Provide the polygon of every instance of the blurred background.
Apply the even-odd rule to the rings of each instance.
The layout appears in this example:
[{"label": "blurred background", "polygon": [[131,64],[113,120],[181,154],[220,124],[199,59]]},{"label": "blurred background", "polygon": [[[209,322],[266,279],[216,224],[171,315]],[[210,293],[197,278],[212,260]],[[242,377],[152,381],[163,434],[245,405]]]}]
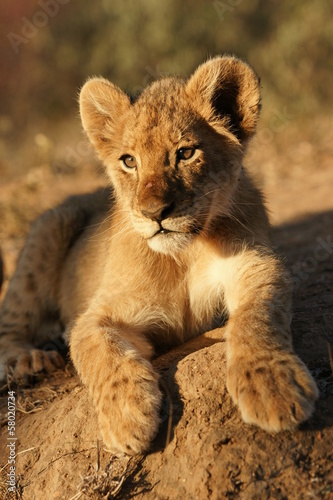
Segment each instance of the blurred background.
[{"label": "blurred background", "polygon": [[[16,175],[46,161],[55,170],[70,171],[90,155],[83,144],[76,101],[78,90],[88,76],[103,75],[129,92],[137,92],[156,78],[168,74],[188,75],[208,57],[223,53],[235,54],[247,60],[261,77],[263,103],[262,118],[257,140],[262,162],[258,169],[263,181],[273,182],[276,176],[296,174],[314,166],[312,161],[324,160],[332,151],[331,114],[332,110],[333,30],[333,4],[330,0],[282,2],[278,0],[159,0],[96,0],[92,3],[75,0],[2,0],[0,49],[1,67],[0,92],[0,176]],[[271,160],[273,149],[290,148],[280,165]]]},{"label": "blurred background", "polygon": [[333,40],[333,4],[330,0],[282,2],[278,0],[137,0],[96,0],[92,3],[73,0],[1,0],[0,75],[0,236],[2,240],[26,232],[32,219],[41,211],[71,192],[92,189],[96,184],[103,183],[102,170],[81,130],[77,101],[78,90],[89,76],[103,75],[130,93],[136,93],[155,79],[168,74],[188,75],[201,63],[209,57],[224,53],[235,54],[247,60],[260,76],[262,89],[262,116],[256,138],[251,147],[247,161],[258,182],[266,190],[273,186],[277,192],[284,188],[283,181],[302,179],[311,174],[332,170],[333,146],[332,108]]}]

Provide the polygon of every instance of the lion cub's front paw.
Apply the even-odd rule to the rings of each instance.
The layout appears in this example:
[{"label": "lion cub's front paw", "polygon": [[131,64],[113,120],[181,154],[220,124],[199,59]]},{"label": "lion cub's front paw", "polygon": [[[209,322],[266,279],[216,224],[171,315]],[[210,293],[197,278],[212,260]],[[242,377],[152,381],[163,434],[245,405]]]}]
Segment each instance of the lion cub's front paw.
[{"label": "lion cub's front paw", "polygon": [[293,428],[310,417],[314,408],[314,403],[318,396],[318,390],[312,377],[303,363],[294,353],[288,353],[276,352],[270,356],[249,360],[242,358],[231,360],[228,369],[228,376],[227,387],[234,401],[238,404],[245,423],[254,424],[271,433]]},{"label": "lion cub's front paw", "polygon": [[123,362],[123,364],[115,370],[108,369],[102,372],[106,376],[104,382],[99,380],[99,390],[94,390],[94,400],[98,415],[99,423],[104,441],[109,450],[117,452],[124,452],[128,454],[134,454],[142,452],[148,449],[151,442],[157,433],[159,422],[159,412],[162,396],[158,386],[158,376],[148,362],[144,360],[131,359]]}]

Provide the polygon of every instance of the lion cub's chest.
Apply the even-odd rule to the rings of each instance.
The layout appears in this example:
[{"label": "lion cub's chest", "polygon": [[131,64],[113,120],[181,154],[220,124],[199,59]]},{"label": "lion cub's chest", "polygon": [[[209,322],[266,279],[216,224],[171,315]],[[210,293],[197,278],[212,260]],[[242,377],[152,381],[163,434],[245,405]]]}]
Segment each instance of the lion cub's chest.
[{"label": "lion cub's chest", "polygon": [[173,281],[168,275],[164,276],[163,284],[159,282],[159,289],[153,285],[155,292],[150,298],[146,311],[151,317],[147,332],[149,336],[157,346],[165,344],[172,345],[186,341],[204,332],[222,325],[225,310],[224,299],[224,282],[223,277],[224,265],[217,259],[211,259],[206,262],[199,261],[188,269],[186,274],[180,274]]},{"label": "lion cub's chest", "polygon": [[[128,251],[124,256],[127,265],[118,266],[112,265],[112,260],[107,272],[104,277],[104,283],[98,294],[100,300],[105,303],[110,317],[142,329],[158,344],[165,341],[169,344],[182,342],[217,326],[216,320],[221,320],[225,310],[224,299],[225,280],[228,279],[228,266],[225,261],[212,252],[202,252],[194,250],[195,258],[186,260],[187,263],[177,263],[170,260],[162,260],[156,256],[153,265],[149,262],[135,261],[141,264],[135,268],[130,265],[131,255]],[[132,273],[127,273],[130,268]]]},{"label": "lion cub's chest", "polygon": [[185,341],[213,328],[220,326],[225,318],[225,308],[224,295],[225,285],[230,279],[230,270],[229,263],[216,255],[205,253],[204,257],[195,258],[188,267],[175,275],[171,280],[169,275],[164,275],[164,287],[159,282],[159,291],[156,287],[154,297],[149,306],[150,311],[157,316],[153,322],[160,325],[158,337],[165,335],[175,340]]},{"label": "lion cub's chest", "polygon": [[188,289],[189,307],[191,314],[193,326],[202,331],[216,326],[213,321],[222,316],[225,309],[224,298],[224,294],[225,284],[228,279],[229,270],[226,262],[222,259],[213,255],[209,255],[204,258],[199,260],[190,268],[188,276]]}]

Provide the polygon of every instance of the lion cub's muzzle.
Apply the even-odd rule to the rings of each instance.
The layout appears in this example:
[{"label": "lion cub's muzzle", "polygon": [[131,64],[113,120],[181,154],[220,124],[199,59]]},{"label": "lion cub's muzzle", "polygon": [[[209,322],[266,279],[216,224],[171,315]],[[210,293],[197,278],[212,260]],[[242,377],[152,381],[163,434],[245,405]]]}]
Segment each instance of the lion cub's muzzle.
[{"label": "lion cub's muzzle", "polygon": [[194,235],[197,224],[193,217],[190,213],[192,202],[184,192],[183,188],[175,183],[171,182],[166,183],[166,179],[156,176],[142,180],[137,190],[136,197],[132,211],[132,221],[135,229],[147,242],[149,247],[156,251],[168,254],[177,251],[187,245]]},{"label": "lion cub's muzzle", "polygon": [[196,232],[194,222],[192,218],[188,216],[184,207],[177,205],[176,201],[166,202],[163,200],[156,198],[150,199],[149,203],[138,203],[132,212],[132,221],[135,229],[147,242],[150,248],[156,251],[161,252],[166,254],[173,253],[186,245]]},{"label": "lion cub's muzzle", "polygon": [[[140,204],[137,208],[134,221],[134,225],[139,232],[148,240],[158,234],[162,234],[163,235],[174,232],[182,232],[182,228],[177,224],[177,216],[173,217],[176,207],[176,203],[173,201],[169,203],[163,202],[165,201],[155,199],[146,204]],[[142,234],[142,230],[144,230],[144,234]]]},{"label": "lion cub's muzzle", "polygon": [[168,203],[164,203],[164,201],[156,200],[146,205],[139,206],[139,208],[144,217],[148,218],[159,223],[163,220],[169,217],[174,212],[175,206],[175,202]]}]

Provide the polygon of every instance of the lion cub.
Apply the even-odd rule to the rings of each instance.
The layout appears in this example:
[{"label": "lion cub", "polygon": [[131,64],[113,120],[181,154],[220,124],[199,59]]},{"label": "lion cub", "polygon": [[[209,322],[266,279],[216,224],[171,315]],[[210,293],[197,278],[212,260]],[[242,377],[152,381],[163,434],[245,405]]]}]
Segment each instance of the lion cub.
[{"label": "lion cub", "polygon": [[84,129],[106,167],[112,188],[91,195],[72,197],[59,207],[46,213],[35,222],[2,305],[0,324],[1,337],[0,344],[3,375],[11,363],[14,376],[19,377],[62,366],[62,358],[55,352],[47,352],[33,347],[40,343],[39,326],[48,316],[56,314],[69,331],[71,358],[94,403],[105,444],[111,449],[133,454],[147,449],[158,430],[161,397],[157,375],[150,362],[156,348],[182,343],[214,327],[225,312],[229,315],[226,331],[227,361],[227,387],[245,422],[257,425],[270,432],[293,428],[311,415],[318,392],[311,375],[293,351],[290,330],[291,287],[288,275],[270,248],[269,225],[260,194],[241,166],[248,142],[255,132],[260,109],[259,79],[247,64],[233,57],[217,57],[201,65],[187,81],[177,78],[164,78],[152,84],[134,101],[109,81],[99,78],[91,79],[83,86],[80,97],[80,110]]}]

